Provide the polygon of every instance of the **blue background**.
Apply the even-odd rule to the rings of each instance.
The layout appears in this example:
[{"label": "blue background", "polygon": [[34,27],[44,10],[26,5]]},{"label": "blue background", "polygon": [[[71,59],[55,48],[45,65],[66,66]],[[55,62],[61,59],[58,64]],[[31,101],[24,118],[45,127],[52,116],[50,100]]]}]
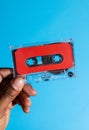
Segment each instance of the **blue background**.
[{"label": "blue background", "polygon": [[8,124],[7,130],[20,130],[18,129],[25,130],[89,130],[89,60],[89,4],[89,0],[32,0],[34,1],[28,0],[4,0],[2,1],[0,0],[0,67],[12,67],[12,62],[10,48],[9,50],[10,45],[19,45],[27,43],[31,43],[45,41],[66,41],[70,39],[68,38],[73,38],[74,44],[76,64],[76,72],[77,78],[70,79],[66,79],[62,80],[36,84],[33,86],[37,91],[37,96],[31,98],[33,103],[31,109],[31,114],[24,114],[19,106],[15,107],[12,111],[9,126]]}]

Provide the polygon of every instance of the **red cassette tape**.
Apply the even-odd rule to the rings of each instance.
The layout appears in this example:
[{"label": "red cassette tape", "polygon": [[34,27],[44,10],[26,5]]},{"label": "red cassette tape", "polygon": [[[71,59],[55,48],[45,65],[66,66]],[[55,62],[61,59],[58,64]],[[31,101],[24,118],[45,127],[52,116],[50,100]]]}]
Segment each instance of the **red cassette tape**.
[{"label": "red cassette tape", "polygon": [[74,65],[74,60],[73,47],[71,42],[56,42],[58,43],[44,44],[46,45],[32,46],[24,47],[16,49],[15,49],[12,51],[13,55],[15,70],[16,74],[29,74],[39,72],[47,71],[55,73],[57,73],[57,71],[61,72],[63,70],[68,70],[68,69],[73,67]]}]

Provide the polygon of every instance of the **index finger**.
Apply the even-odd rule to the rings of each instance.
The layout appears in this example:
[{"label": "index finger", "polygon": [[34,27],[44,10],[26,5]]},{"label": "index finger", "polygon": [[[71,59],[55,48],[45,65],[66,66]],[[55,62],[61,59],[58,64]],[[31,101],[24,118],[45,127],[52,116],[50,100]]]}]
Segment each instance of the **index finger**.
[{"label": "index finger", "polygon": [[0,68],[0,81],[1,83],[2,79],[13,73],[13,69],[11,68]]}]

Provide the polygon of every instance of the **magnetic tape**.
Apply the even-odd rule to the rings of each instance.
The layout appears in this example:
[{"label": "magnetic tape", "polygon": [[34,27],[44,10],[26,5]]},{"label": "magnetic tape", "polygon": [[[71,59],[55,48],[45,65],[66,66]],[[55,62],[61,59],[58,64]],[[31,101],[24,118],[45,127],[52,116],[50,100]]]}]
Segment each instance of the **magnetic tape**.
[{"label": "magnetic tape", "polygon": [[73,70],[74,66],[74,59],[73,46],[72,42],[57,42],[55,43],[47,44],[35,46],[30,46],[14,48],[12,50],[13,59],[14,65],[15,75],[19,75],[26,74],[26,79],[27,81],[30,80],[29,82],[36,81],[36,82],[41,81],[46,81],[55,79],[59,79],[59,78],[67,75],[68,77],[72,77],[74,74]]}]

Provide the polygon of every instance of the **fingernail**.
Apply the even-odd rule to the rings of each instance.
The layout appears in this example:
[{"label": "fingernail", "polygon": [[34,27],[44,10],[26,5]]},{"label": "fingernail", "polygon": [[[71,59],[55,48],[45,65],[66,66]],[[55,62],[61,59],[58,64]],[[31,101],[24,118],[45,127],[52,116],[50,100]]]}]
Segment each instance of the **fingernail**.
[{"label": "fingernail", "polygon": [[30,99],[28,98],[26,98],[25,101],[27,106],[31,106],[32,103]]},{"label": "fingernail", "polygon": [[19,91],[23,88],[24,84],[24,80],[20,77],[17,77],[17,78],[13,80],[11,84],[13,88],[17,91]]},{"label": "fingernail", "polygon": [[25,110],[26,113],[29,113],[30,112],[30,108],[28,107],[26,107]]},{"label": "fingernail", "polygon": [[37,93],[34,89],[32,90],[34,95],[38,94]]}]

